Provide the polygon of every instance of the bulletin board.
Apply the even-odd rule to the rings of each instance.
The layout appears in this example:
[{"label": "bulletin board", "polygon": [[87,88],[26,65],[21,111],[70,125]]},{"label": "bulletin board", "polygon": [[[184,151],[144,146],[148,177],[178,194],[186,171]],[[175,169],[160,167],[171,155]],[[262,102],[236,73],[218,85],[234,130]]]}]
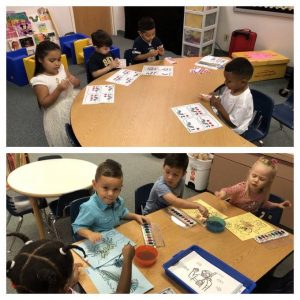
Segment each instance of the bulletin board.
[{"label": "bulletin board", "polygon": [[25,11],[18,12],[14,11],[7,11],[6,20],[6,29],[7,51],[13,51],[17,50],[21,48],[26,48],[29,56],[35,53],[36,45],[45,40],[49,40],[59,44],[59,36],[55,25],[47,8],[42,7],[38,9],[29,9]]}]

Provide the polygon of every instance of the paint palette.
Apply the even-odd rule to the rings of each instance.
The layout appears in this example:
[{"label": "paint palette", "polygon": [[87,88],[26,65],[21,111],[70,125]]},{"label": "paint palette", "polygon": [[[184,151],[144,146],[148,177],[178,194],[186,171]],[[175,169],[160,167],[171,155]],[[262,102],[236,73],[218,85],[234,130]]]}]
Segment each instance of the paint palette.
[{"label": "paint palette", "polygon": [[288,236],[288,233],[282,229],[277,229],[279,230],[276,230],[269,232],[265,234],[259,235],[255,237],[256,242],[260,243],[264,243],[269,241],[282,238]]},{"label": "paint palette", "polygon": [[168,207],[168,213],[169,213],[178,219],[186,225],[190,227],[194,226],[198,223],[197,222],[186,214],[184,213],[180,210],[174,207]]},{"label": "paint palette", "polygon": [[147,245],[151,246],[156,247],[156,243],[155,241],[153,232],[151,224],[142,224],[141,227],[145,243]]}]

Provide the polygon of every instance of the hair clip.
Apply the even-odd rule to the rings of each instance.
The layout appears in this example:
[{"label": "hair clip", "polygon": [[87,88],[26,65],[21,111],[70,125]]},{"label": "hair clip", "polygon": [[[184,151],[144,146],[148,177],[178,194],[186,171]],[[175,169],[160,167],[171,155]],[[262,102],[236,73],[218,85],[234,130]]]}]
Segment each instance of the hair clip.
[{"label": "hair clip", "polygon": [[273,158],[272,160],[271,158],[271,164],[274,166],[278,164],[278,160]]},{"label": "hair clip", "polygon": [[31,240],[28,241],[24,243],[24,245],[28,245],[34,242]]},{"label": "hair clip", "polygon": [[62,246],[60,249],[59,247],[59,252],[63,255],[67,255],[67,253],[63,250]]},{"label": "hair clip", "polygon": [[7,271],[7,273],[11,270],[12,270],[15,265],[15,261],[13,260],[12,259],[10,266]]}]

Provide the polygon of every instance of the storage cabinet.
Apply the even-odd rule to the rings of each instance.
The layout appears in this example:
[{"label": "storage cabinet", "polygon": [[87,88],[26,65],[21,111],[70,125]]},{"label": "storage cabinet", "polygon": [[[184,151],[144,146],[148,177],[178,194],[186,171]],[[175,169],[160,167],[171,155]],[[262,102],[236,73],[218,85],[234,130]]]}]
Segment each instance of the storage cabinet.
[{"label": "storage cabinet", "polygon": [[255,161],[261,156],[265,156],[275,158],[278,160],[278,170],[271,188],[271,193],[277,195],[285,200],[289,200],[292,204],[292,208],[287,208],[283,210],[283,214],[280,223],[285,226],[292,229],[294,228],[294,204],[294,179],[293,175],[294,169],[293,156],[289,154],[221,154],[219,153],[214,155],[213,163],[212,164],[209,178],[208,189],[212,193],[219,190],[224,187],[230,186],[246,179],[248,175],[249,170]]},{"label": "storage cabinet", "polygon": [[182,56],[198,56],[213,55],[214,51],[217,26],[219,11],[219,7],[215,6],[186,6],[184,12],[184,24],[183,33]]}]

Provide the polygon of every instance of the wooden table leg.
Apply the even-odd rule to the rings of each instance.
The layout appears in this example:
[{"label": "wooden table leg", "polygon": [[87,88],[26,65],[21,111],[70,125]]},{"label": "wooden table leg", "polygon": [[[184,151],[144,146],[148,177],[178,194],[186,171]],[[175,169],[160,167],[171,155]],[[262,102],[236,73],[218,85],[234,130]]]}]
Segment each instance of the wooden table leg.
[{"label": "wooden table leg", "polygon": [[42,219],[38,205],[38,202],[36,198],[32,197],[29,198],[33,210],[35,219],[37,226],[40,238],[41,239],[45,239],[46,235],[45,234],[45,230]]}]

